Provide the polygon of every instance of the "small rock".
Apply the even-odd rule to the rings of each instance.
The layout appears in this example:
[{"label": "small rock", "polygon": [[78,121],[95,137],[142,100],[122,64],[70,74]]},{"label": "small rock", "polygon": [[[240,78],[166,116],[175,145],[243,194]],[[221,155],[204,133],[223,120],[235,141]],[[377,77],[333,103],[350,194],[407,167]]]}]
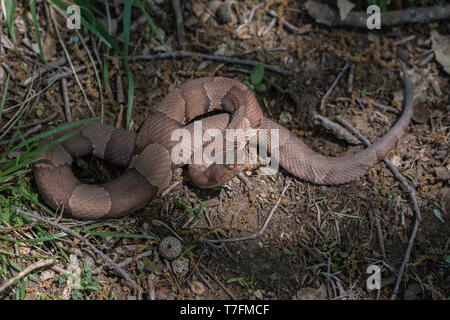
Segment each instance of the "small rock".
[{"label": "small rock", "polygon": [[205,288],[203,284],[202,283],[197,281],[193,281],[191,284],[191,291],[197,295],[201,295],[205,292]]},{"label": "small rock", "polygon": [[189,269],[189,259],[183,257],[180,259],[178,259],[172,262],[172,267],[174,272],[179,274],[181,275],[185,275],[188,273]]},{"label": "small rock", "polygon": [[240,182],[239,178],[235,176],[236,177],[234,177],[230,180],[235,184],[239,184]]},{"label": "small rock", "polygon": [[274,282],[278,280],[279,280],[279,276],[275,273],[272,273],[270,276],[271,281]]},{"label": "small rock", "polygon": [[46,270],[42,272],[39,278],[41,282],[42,281],[45,281],[50,279],[54,277],[55,273],[54,271],[50,270]]},{"label": "small rock", "polygon": [[379,40],[379,38],[376,34],[372,33],[368,33],[367,38],[370,42],[374,42]]},{"label": "small rock", "polygon": [[402,48],[398,50],[398,56],[404,61],[408,61],[410,57],[410,54],[408,50]]},{"label": "small rock", "polygon": [[430,114],[429,115],[429,111],[426,108],[422,106],[419,106],[414,109],[413,117],[412,115],[412,120],[414,123],[421,124],[425,123],[428,119]]},{"label": "small rock", "polygon": [[255,296],[257,298],[261,300],[264,298],[261,290],[259,289],[257,290],[253,293]]},{"label": "small rock", "polygon": [[192,10],[197,17],[200,17],[203,12],[204,12],[204,7],[199,3],[197,2],[192,5]]},{"label": "small rock", "polygon": [[296,295],[298,300],[322,300],[326,298],[326,291],[324,286],[323,285],[318,289],[310,287],[301,288],[297,293]]},{"label": "small rock", "polygon": [[208,9],[214,14],[215,14],[218,8],[222,5],[223,5],[223,2],[218,0],[212,0],[214,1],[209,1],[207,7],[208,5]]},{"label": "small rock", "polygon": [[414,282],[410,284],[409,284],[405,291],[404,295],[404,299],[407,300],[416,300],[420,297],[418,297],[421,292],[421,288],[420,285]]},{"label": "small rock", "polygon": [[62,299],[67,300],[71,299],[71,293],[72,289],[68,286],[64,287],[62,294],[60,296]]},{"label": "small rock", "polygon": [[233,19],[231,7],[229,4],[222,4],[217,8],[216,13],[217,22],[220,24],[226,24],[231,23]]},{"label": "small rock", "polygon": [[436,175],[438,179],[443,180],[449,180],[450,178],[450,169],[445,167],[435,167],[434,170]]},{"label": "small rock", "polygon": [[281,112],[280,116],[279,117],[279,123],[284,126],[290,122],[292,121],[292,115],[290,113],[286,112]]},{"label": "small rock", "polygon": [[189,16],[184,22],[184,24],[186,27],[191,28],[199,23],[199,20],[194,16]]},{"label": "small rock", "polygon": [[236,54],[236,52],[230,49],[228,45],[224,43],[221,44],[220,43],[217,49],[214,53],[214,54],[224,56],[230,56],[230,57]]},{"label": "small rock", "polygon": [[399,155],[394,155],[391,160],[391,162],[394,166],[399,167],[402,165],[402,161],[401,157],[397,156]]}]

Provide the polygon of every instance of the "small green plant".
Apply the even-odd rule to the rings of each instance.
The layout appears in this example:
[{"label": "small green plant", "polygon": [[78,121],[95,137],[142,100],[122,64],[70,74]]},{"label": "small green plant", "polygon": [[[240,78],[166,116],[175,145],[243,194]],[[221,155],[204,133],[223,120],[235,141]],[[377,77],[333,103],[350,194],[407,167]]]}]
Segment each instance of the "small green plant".
[{"label": "small green plant", "polygon": [[79,280],[77,275],[69,274],[62,274],[55,279],[61,284],[68,281],[68,280],[73,281],[74,287],[72,291],[72,300],[79,300],[83,299],[83,293],[87,293],[98,290],[99,285],[99,281],[93,281],[92,278],[91,266],[88,266],[80,270]]},{"label": "small green plant", "polygon": [[262,93],[267,91],[267,89],[266,85],[262,82],[264,77],[264,66],[261,64],[257,64],[252,70],[250,76],[250,82],[244,79],[244,83],[254,92],[258,92]]},{"label": "small green plant", "polygon": [[439,22],[431,22],[433,23],[429,23],[429,27],[432,29],[436,29],[439,28]]},{"label": "small green plant", "polygon": [[252,275],[249,281],[246,281],[244,277],[229,278],[231,279],[227,280],[227,283],[233,283],[237,282],[238,283],[243,287],[249,287],[254,290],[255,288],[254,282],[254,278],[253,275]]},{"label": "small green plant", "polygon": [[43,115],[43,112],[45,109],[44,105],[41,101],[36,108],[36,112],[35,110],[37,116],[40,117]]},{"label": "small green plant", "polygon": [[192,207],[190,204],[183,200],[179,199],[174,196],[173,199],[174,204],[180,207],[181,207],[187,212],[193,215],[193,218],[196,219],[200,218],[203,213],[207,208],[206,204],[203,201],[199,200],[200,206],[196,208]]}]

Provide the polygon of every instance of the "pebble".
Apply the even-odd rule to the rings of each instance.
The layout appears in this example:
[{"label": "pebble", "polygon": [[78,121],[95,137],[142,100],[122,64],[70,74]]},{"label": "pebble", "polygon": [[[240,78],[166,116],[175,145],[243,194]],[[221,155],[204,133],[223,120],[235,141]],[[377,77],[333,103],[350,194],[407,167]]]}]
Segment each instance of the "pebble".
[{"label": "pebble", "polygon": [[41,282],[42,281],[45,281],[50,279],[54,277],[55,273],[54,271],[50,270],[46,270],[42,272],[39,278]]},{"label": "pebble", "polygon": [[204,294],[205,290],[205,289],[204,285],[200,282],[196,281],[193,281],[191,284],[191,291],[197,295],[201,295]]},{"label": "pebble", "polygon": [[220,24],[228,24],[228,23],[232,22],[233,18],[231,8],[232,7],[228,4],[221,4],[217,9],[216,14],[217,22]]},{"label": "pebble", "polygon": [[414,109],[414,113],[413,114],[412,119],[414,123],[422,124],[426,122],[428,120],[429,116],[429,111],[423,106],[419,106]]},{"label": "pebble", "polygon": [[257,298],[261,300],[264,298],[261,290],[259,289],[257,290],[253,293],[255,296]]},{"label": "pebble", "polygon": [[172,267],[174,272],[179,274],[181,275],[185,275],[188,273],[189,269],[189,259],[183,257],[180,259],[178,259],[172,262]]}]

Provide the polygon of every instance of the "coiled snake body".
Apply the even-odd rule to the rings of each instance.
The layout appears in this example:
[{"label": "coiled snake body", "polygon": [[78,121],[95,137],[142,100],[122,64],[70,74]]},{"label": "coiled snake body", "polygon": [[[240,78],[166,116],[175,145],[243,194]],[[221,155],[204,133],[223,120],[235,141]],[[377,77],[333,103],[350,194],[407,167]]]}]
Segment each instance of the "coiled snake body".
[{"label": "coiled snake body", "polygon": [[[137,134],[118,129],[102,123],[89,123],[79,128],[78,134],[45,151],[33,168],[37,188],[46,202],[53,208],[63,208],[64,212],[78,218],[93,219],[117,217],[131,213],[147,205],[158,193],[170,184],[173,169],[183,164],[174,165],[171,160],[171,152],[177,141],[170,141],[173,130],[182,128],[195,118],[215,110],[222,110],[228,113],[213,116],[203,119],[203,129],[216,128],[220,130],[260,128],[279,130],[279,163],[286,170],[300,179],[319,184],[331,185],[347,183],[363,175],[376,163],[395,147],[407,127],[413,112],[412,88],[405,66],[401,62],[405,86],[403,113],[394,126],[373,145],[357,153],[340,157],[327,157],[313,151],[287,129],[264,117],[260,108],[252,92],[243,84],[237,81],[220,77],[202,78],[188,81],[168,94],[159,105],[152,109],[148,117]],[[71,169],[72,159],[88,153],[115,164],[127,167],[124,174],[109,182],[97,185],[83,184],[74,175]],[[244,166],[213,165],[207,168],[199,166],[189,172],[194,182],[202,187],[218,185],[237,174]],[[68,132],[65,132],[48,139],[54,139]],[[192,123],[185,128],[192,130]]]}]

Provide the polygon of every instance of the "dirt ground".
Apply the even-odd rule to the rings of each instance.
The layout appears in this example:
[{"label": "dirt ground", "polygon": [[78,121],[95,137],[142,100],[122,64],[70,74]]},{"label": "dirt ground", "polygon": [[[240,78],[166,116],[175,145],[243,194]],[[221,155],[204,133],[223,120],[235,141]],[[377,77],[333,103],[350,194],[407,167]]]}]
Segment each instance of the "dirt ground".
[{"label": "dirt ground", "polygon": [[[88,240],[116,262],[133,257],[126,270],[144,288],[144,299],[153,291],[156,299],[390,299],[404,258],[415,220],[410,197],[384,163],[380,161],[361,179],[339,186],[320,186],[298,180],[281,168],[275,175],[262,175],[262,166],[244,170],[249,186],[236,177],[219,188],[203,190],[190,183],[184,170],[174,172],[173,182],[182,181],[167,195],[156,199],[145,208],[128,217],[107,221],[96,231],[150,235],[157,240],[122,237],[88,236]],[[316,23],[305,11],[304,1],[275,1],[264,10],[263,5],[246,24],[248,14],[258,1],[239,1],[232,7],[230,23],[220,24],[209,8],[206,0],[183,1],[184,10],[186,50],[211,54],[232,53],[237,57],[280,67],[293,73],[288,76],[266,71],[263,78],[268,90],[255,93],[265,115],[279,122],[297,134],[311,148],[325,155],[339,156],[361,150],[363,146],[348,146],[313,120],[323,97],[348,60],[355,67],[352,91],[348,92],[348,70],[327,99],[322,115],[332,120],[339,115],[350,122],[372,142],[392,127],[398,116],[358,102],[355,97],[364,97],[402,110],[399,95],[403,88],[400,68],[394,58],[399,55],[405,58],[415,92],[415,117],[397,147],[388,157],[415,189],[419,206],[423,217],[397,295],[397,299],[450,299],[449,245],[450,241],[449,134],[450,117],[449,76],[434,58],[423,66],[418,65],[431,51],[430,35],[433,30],[448,36],[450,32],[450,22],[442,21],[437,25],[404,25],[372,31],[344,27],[330,28]],[[137,131],[146,117],[150,106],[158,103],[170,90],[188,79],[204,76],[221,75],[248,82],[250,67],[203,60],[195,57],[179,60],[130,61],[135,80],[133,130]],[[57,257],[61,268],[69,271],[69,263],[59,255],[58,246],[77,257],[80,268],[91,266],[88,273],[98,284],[95,290],[83,289],[79,299],[136,299],[136,292],[101,259],[79,241],[67,237],[55,240],[56,246],[44,246],[47,254]],[[95,74],[85,50],[74,32],[65,32],[62,37],[73,56],[75,67],[89,65],[78,73],[95,113],[100,114],[102,108]],[[26,299],[73,297],[67,282],[59,281],[58,272],[53,271],[42,281],[28,281]],[[122,61],[111,57],[109,75],[112,92],[103,92],[106,122],[115,125],[120,109],[116,94],[116,78],[120,74],[126,90],[126,73]],[[142,24],[132,33],[130,55],[148,55],[164,49],[146,24]],[[42,102],[42,119],[58,110],[58,119],[66,123],[60,85],[57,81],[33,103],[34,111]],[[83,181],[92,183],[110,179],[120,170],[98,160],[84,159],[88,167],[76,168],[77,176]],[[179,48],[170,0],[158,5],[164,16],[154,20],[169,48]],[[68,77],[68,96],[73,119],[78,120],[92,116],[74,77]],[[160,240],[175,233],[182,241],[184,257],[169,263],[157,252]],[[40,69],[40,65],[23,59],[8,51],[8,65],[21,82]],[[263,234],[252,240],[222,243],[205,243],[202,239],[226,239],[250,235],[260,230],[287,183],[289,186]],[[381,267],[381,290],[368,290],[366,284],[370,264]],[[304,31],[298,35],[275,21],[267,12],[284,6],[283,19]],[[65,56],[56,36],[53,42],[52,60]],[[22,101],[24,87],[12,82],[13,100]],[[96,223],[63,218],[59,222],[72,227]],[[28,112],[26,122],[35,121],[36,112]],[[32,173],[22,176],[34,188]],[[44,30],[51,23],[42,16],[41,26]],[[59,123],[44,123],[43,132]],[[34,80],[44,82],[53,72]],[[432,88],[431,81],[440,88],[440,95]],[[137,260],[138,254],[150,251],[146,257]],[[91,44],[91,35],[86,33],[86,39]],[[58,18],[61,29],[65,22]]]}]

